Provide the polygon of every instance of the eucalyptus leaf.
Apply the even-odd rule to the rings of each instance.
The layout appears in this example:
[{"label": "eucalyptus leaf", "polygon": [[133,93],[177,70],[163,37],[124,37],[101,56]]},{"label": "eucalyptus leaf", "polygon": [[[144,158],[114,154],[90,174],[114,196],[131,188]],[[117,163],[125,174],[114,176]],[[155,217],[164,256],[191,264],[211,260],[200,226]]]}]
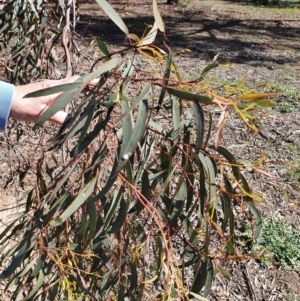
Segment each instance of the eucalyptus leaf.
[{"label": "eucalyptus leaf", "polygon": [[96,0],[96,1],[100,6],[103,10],[114,23],[127,35],[129,34],[129,31],[127,27],[123,21],[114,9],[107,1],[103,0]]}]

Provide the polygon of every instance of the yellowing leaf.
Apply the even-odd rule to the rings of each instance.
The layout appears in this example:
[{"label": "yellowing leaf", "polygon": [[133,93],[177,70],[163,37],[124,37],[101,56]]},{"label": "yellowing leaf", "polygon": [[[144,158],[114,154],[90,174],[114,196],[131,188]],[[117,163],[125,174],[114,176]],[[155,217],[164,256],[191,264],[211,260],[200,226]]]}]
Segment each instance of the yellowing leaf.
[{"label": "yellowing leaf", "polygon": [[236,99],[238,100],[247,101],[251,101],[261,99],[263,99],[275,96],[279,96],[281,94],[275,93],[268,93],[270,94],[264,93],[252,93],[254,94],[249,94],[242,96]]},{"label": "yellowing leaf", "polygon": [[140,46],[147,45],[151,44],[155,39],[157,34],[158,28],[157,22],[155,21],[151,29],[147,35],[142,39],[140,41],[138,45]]},{"label": "yellowing leaf", "polygon": [[142,282],[140,283],[148,284],[153,283],[158,277],[158,275],[155,275],[154,277],[148,280]]},{"label": "yellowing leaf", "polygon": [[260,100],[255,100],[255,102],[258,106],[265,107],[275,108],[276,106],[276,104],[267,100],[266,100],[258,99]]}]

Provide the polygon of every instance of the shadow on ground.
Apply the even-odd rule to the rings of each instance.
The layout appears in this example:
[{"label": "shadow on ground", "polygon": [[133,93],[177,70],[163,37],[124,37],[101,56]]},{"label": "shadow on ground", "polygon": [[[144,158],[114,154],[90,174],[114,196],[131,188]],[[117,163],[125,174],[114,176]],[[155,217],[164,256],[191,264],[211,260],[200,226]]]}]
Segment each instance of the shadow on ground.
[{"label": "shadow on ground", "polygon": [[300,1],[293,1],[271,0],[252,0],[254,1],[248,0],[224,0],[222,1],[230,2],[236,4],[254,5],[259,6],[276,8],[283,9],[288,7],[291,8],[296,7],[300,7]]},{"label": "shadow on ground", "polygon": [[[267,66],[274,64],[289,64],[293,65],[300,61],[300,22],[292,18],[284,20],[271,18],[263,20],[258,19],[245,19],[218,13],[213,14],[209,11],[200,9],[195,11],[187,10],[177,11],[175,16],[172,15],[172,10],[165,5],[162,9],[169,10],[171,14],[166,14],[163,18],[166,25],[167,35],[167,42],[173,50],[178,50],[184,48],[189,48],[192,52],[190,56],[205,60],[211,60],[216,54],[221,53],[219,57],[220,61],[229,61],[233,63],[240,63],[252,65],[263,65]],[[111,20],[101,17],[98,18],[83,14],[76,30],[87,38],[92,36],[105,42],[111,45],[127,45],[127,40],[125,36]],[[137,13],[137,17],[127,16],[122,16],[122,11],[120,13],[130,32],[142,36],[147,24],[153,24],[153,17],[141,16]],[[135,6],[136,11],[145,9],[145,5],[139,8],[138,2]]]}]

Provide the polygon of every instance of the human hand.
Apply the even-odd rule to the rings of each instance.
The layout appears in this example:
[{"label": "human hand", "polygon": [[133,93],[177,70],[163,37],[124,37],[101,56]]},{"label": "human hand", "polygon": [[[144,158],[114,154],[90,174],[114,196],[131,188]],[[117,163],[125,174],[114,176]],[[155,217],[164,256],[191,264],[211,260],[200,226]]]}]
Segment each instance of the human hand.
[{"label": "human hand", "polygon": [[[45,96],[24,98],[23,97],[28,94],[36,91],[60,85],[74,82],[74,81],[80,77],[76,75],[70,78],[66,78],[59,80],[46,80],[21,86],[16,86],[13,97],[11,106],[10,117],[22,121],[30,121],[35,122],[59,97],[62,93],[57,93]],[[63,111],[59,111],[51,117],[50,120],[58,124],[62,124],[67,116],[67,113]],[[91,89],[97,85],[99,79],[95,79],[87,85]],[[84,90],[81,92],[85,92],[85,88]]]}]

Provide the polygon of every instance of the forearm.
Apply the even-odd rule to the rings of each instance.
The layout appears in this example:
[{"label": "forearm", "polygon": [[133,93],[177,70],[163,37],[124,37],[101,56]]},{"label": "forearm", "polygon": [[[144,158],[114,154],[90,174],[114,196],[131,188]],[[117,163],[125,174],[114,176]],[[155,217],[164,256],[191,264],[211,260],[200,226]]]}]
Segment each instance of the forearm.
[{"label": "forearm", "polygon": [[0,131],[1,131],[5,130],[6,124],[10,113],[13,96],[15,88],[14,85],[4,82],[0,81]]}]

